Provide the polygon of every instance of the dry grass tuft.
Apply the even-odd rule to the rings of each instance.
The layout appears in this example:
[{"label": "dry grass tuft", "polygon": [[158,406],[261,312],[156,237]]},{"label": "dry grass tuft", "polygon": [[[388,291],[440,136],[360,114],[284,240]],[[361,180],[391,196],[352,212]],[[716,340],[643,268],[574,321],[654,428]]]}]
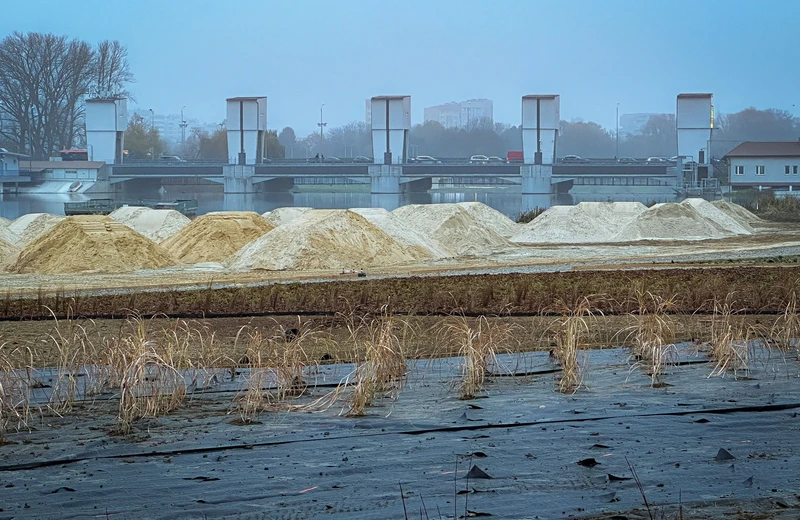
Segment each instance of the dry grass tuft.
[{"label": "dry grass tuft", "polygon": [[579,360],[579,352],[587,347],[587,340],[590,332],[589,321],[594,318],[596,314],[603,314],[598,310],[593,310],[595,307],[589,297],[581,297],[572,304],[561,302],[552,310],[562,315],[551,323],[550,329],[553,336],[554,348],[552,354],[563,370],[558,381],[558,388],[561,393],[575,393],[583,384],[588,359]]},{"label": "dry grass tuft", "polygon": [[[31,399],[33,354],[29,348],[19,348],[11,349],[7,343],[0,343],[0,445],[5,444],[5,434],[10,431],[19,431],[27,427],[31,414]],[[23,369],[16,368],[23,361],[27,362],[27,368]]]},{"label": "dry grass tuft", "polygon": [[482,315],[473,321],[462,315],[453,318],[443,324],[438,336],[445,344],[449,342],[453,346],[457,347],[459,355],[462,359],[461,370],[461,378],[458,385],[461,399],[472,399],[485,390],[486,376],[490,365],[498,365],[497,354],[511,351],[510,346],[513,336],[513,326],[502,322],[491,321]]},{"label": "dry grass tuft", "polygon": [[[771,335],[777,347],[783,351],[787,351],[793,347],[798,345],[798,339],[800,339],[800,315],[798,312],[798,304],[796,292],[792,291],[781,313],[773,324]],[[798,360],[800,360],[800,349],[798,349]]]},{"label": "dry grass tuft", "polygon": [[753,348],[757,345],[767,346],[770,342],[768,334],[756,324],[746,323],[735,318],[739,311],[735,310],[735,303],[732,292],[726,296],[724,302],[714,301],[714,313],[712,317],[709,357],[715,364],[709,377],[722,376],[731,370],[736,378],[742,371],[746,376],[749,372],[750,364],[753,355]]},{"label": "dry grass tuft", "polygon": [[678,352],[674,343],[676,324],[668,313],[675,307],[674,298],[667,299],[649,292],[639,290],[636,294],[636,301],[637,311],[631,314],[637,323],[623,331],[627,333],[625,341],[632,344],[631,357],[636,360],[634,367],[641,366],[646,368],[651,378],[651,387],[657,387],[663,385],[661,378],[665,371],[666,367],[676,363]]}]

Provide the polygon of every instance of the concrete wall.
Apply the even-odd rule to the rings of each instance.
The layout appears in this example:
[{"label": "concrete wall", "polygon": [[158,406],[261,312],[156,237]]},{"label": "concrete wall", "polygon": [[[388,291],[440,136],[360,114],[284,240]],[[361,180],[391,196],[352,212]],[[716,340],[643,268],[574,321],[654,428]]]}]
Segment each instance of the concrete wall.
[{"label": "concrete wall", "polygon": [[386,105],[387,99],[389,104],[389,118],[388,122],[389,132],[389,143],[393,164],[402,164],[407,156],[408,141],[407,136],[411,126],[411,113],[410,96],[378,96],[371,99],[372,106],[371,115],[373,155],[376,164],[382,164],[386,147],[386,129],[387,125],[386,112]]},{"label": "concrete wall", "polygon": [[[800,156],[795,157],[775,158],[730,158],[729,180],[732,186],[767,186],[786,187],[791,186],[800,187]],[[765,175],[756,175],[756,168],[760,165],[765,167]],[[744,175],[735,175],[737,165],[744,167]],[[784,174],[786,165],[790,167],[789,175]],[[793,173],[796,166],[798,174]]]},{"label": "concrete wall", "polygon": [[[681,94],[677,96],[676,111],[676,127],[677,131],[678,155],[691,156],[694,161],[700,164],[709,164],[710,160],[708,147],[713,125],[713,94]],[[700,149],[705,153],[702,162],[699,155]]]},{"label": "concrete wall", "polygon": [[537,151],[537,99],[541,112],[539,117],[542,158],[543,164],[551,164],[555,163],[557,139],[560,122],[560,95],[530,95],[522,97],[522,133],[524,164],[533,164],[535,152]]},{"label": "concrete wall", "polygon": [[43,175],[43,180],[70,181],[78,180],[85,181],[96,181],[98,170],[94,169],[71,169],[66,167],[62,169],[54,169],[51,171],[45,171]]},{"label": "concrete wall", "polygon": [[125,99],[91,99],[86,101],[85,111],[87,148],[90,160],[106,162],[108,164],[117,164],[121,162],[124,145],[123,136],[128,124],[127,103]]},{"label": "concrete wall", "polygon": [[17,157],[13,156],[7,157],[0,157],[0,175],[19,175],[19,161]]},{"label": "concrete wall", "polygon": [[[267,118],[267,97],[252,97],[250,98],[231,98],[227,100],[226,120],[229,163],[234,165],[238,159],[238,155],[241,150],[241,129],[244,134],[244,150],[246,154],[246,164],[250,165],[260,163],[263,157],[264,134],[266,130]],[[240,115],[240,105],[244,113]]]}]

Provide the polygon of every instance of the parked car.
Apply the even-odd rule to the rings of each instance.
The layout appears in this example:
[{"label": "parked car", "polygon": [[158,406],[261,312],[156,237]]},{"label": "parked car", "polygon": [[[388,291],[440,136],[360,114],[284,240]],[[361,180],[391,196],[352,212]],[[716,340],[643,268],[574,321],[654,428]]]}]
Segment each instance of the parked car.
[{"label": "parked car", "polygon": [[431,156],[427,156],[425,155],[423,156],[418,156],[411,161],[409,162],[420,163],[429,163],[440,164],[443,162],[442,161]]},{"label": "parked car", "polygon": [[489,158],[487,156],[483,155],[474,155],[470,157],[470,164],[486,164],[489,162]]},{"label": "parked car", "polygon": [[651,163],[661,163],[666,162],[663,158],[659,157],[649,157],[646,161],[646,162]]},{"label": "parked car", "polygon": [[621,157],[623,158],[618,158],[617,161],[619,163],[628,163],[628,164],[637,162],[636,159],[635,159],[631,157]]},{"label": "parked car", "polygon": [[374,162],[373,158],[364,156],[356,156],[353,160],[353,162],[358,163],[372,163]]},{"label": "parked car", "polygon": [[489,156],[488,158],[488,162],[491,163],[505,163],[506,161],[500,157],[494,156]]},{"label": "parked car", "polygon": [[567,155],[563,157],[562,156],[561,162],[569,163],[584,162],[586,161],[578,155]]},{"label": "parked car", "polygon": [[329,157],[325,158],[323,162],[332,163],[343,163],[344,161],[340,158],[333,156],[335,157]]},{"label": "parked car", "polygon": [[160,155],[160,160],[164,162],[171,162],[182,163],[187,162],[178,156],[174,155],[162,155],[161,157]]},{"label": "parked car", "polygon": [[523,151],[508,151],[506,161],[506,163],[520,163],[524,162],[524,156]]}]

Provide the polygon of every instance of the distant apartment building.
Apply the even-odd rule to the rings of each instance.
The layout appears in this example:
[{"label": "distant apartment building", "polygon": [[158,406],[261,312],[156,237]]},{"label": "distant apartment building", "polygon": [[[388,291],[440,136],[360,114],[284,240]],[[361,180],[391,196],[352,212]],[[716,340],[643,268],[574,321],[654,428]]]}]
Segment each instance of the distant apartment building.
[{"label": "distant apartment building", "polygon": [[473,99],[460,102],[452,102],[440,105],[424,108],[424,121],[437,121],[446,128],[468,128],[476,124],[483,119],[488,119],[493,125],[493,101],[486,99]]},{"label": "distant apartment building", "polygon": [[620,115],[619,126],[620,126],[619,131],[620,137],[624,139],[630,136],[641,134],[644,128],[652,116],[657,116],[662,114],[650,113],[636,113],[634,114],[624,114]]},{"label": "distant apartment building", "polygon": [[[138,110],[133,114],[142,118],[147,126],[151,124],[158,130],[160,137],[170,145],[177,145],[181,143],[181,114],[152,114],[146,110]],[[210,124],[201,122],[196,119],[187,119],[186,134],[187,140],[191,134],[193,128],[198,128],[210,134],[221,128],[219,124]]]}]

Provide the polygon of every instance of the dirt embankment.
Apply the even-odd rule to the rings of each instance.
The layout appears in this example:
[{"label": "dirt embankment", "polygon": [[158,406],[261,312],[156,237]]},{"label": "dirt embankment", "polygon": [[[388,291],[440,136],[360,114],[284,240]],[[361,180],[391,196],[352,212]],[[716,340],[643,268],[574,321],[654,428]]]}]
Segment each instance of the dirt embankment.
[{"label": "dirt embankment", "polygon": [[60,316],[69,313],[87,316],[126,316],[132,309],[144,315],[166,314],[172,316],[226,316],[292,313],[378,312],[387,302],[395,313],[444,314],[459,312],[471,314],[536,314],[552,310],[561,303],[570,304],[583,297],[590,297],[595,307],[605,313],[625,313],[636,309],[635,295],[644,291],[674,299],[676,312],[713,311],[715,301],[723,301],[730,293],[735,310],[751,312],[780,312],[800,284],[800,267],[750,267],[676,269],[579,271],[556,273],[438,276],[276,284],[183,290],[165,288],[159,291],[88,296],[40,295],[23,299],[7,293],[0,303],[0,318],[12,319],[50,316],[50,309]]}]

